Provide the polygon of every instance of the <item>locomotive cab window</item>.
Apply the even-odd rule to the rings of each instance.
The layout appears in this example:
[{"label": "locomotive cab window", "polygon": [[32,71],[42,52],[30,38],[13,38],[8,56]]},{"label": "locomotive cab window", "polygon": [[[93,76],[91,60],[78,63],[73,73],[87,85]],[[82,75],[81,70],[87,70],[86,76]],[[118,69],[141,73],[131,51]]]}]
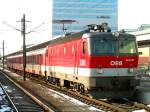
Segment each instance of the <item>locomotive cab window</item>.
[{"label": "locomotive cab window", "polygon": [[137,53],[136,44],[135,40],[133,39],[120,39],[119,44],[119,53],[122,54],[132,54],[130,55],[135,54]]},{"label": "locomotive cab window", "polygon": [[90,44],[91,54],[94,55],[98,55],[96,56],[101,55],[137,55],[137,46],[135,38],[132,36],[125,34],[120,35],[118,39],[114,39],[113,35],[109,34],[107,35],[101,35],[93,37],[90,40]]},{"label": "locomotive cab window", "polygon": [[92,39],[91,40],[91,46],[92,46],[91,50],[93,55],[115,55],[116,48],[115,41],[114,39],[108,38],[94,38]]},{"label": "locomotive cab window", "polygon": [[86,42],[83,42],[82,45],[82,54],[85,54],[86,52],[87,46]]}]

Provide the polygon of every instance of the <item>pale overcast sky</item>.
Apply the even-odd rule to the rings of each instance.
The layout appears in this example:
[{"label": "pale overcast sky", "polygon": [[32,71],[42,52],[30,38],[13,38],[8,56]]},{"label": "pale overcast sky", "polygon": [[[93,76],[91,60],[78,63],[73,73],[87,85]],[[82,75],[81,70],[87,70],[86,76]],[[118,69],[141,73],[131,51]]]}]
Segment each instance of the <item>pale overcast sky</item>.
[{"label": "pale overcast sky", "polygon": [[27,21],[31,21],[30,23],[26,23],[27,25],[27,31],[25,32],[29,32],[30,31],[41,24],[41,23],[45,22],[46,23],[35,31],[39,31],[38,32],[34,32],[27,35],[26,36],[26,43],[29,44],[35,44],[43,42],[48,40],[52,37],[50,37],[51,27],[51,9],[50,11],[51,5],[52,5],[51,0],[0,0],[0,42],[1,44],[3,40],[5,40],[6,46],[6,52],[12,52],[16,51],[14,49],[20,50],[23,42],[22,41],[21,33],[2,23],[2,21],[4,21],[11,25],[17,27],[15,28],[21,29],[21,23],[15,21],[20,21],[24,14],[26,15],[26,19]]},{"label": "pale overcast sky", "polygon": [[[14,26],[19,29],[20,29],[21,26],[19,22],[15,22],[21,20],[24,12],[26,15],[26,19],[30,21],[31,21],[31,23],[27,23],[27,32],[31,30],[40,24],[44,22],[45,22],[45,25],[41,26],[38,30],[40,30],[38,32],[29,34],[26,38],[27,42],[27,44],[34,44],[42,42],[51,39],[50,35],[51,29],[51,22],[50,24],[51,18],[51,12],[50,8],[52,7],[52,1],[50,0],[0,0],[0,43],[4,40],[5,40],[6,46],[6,52],[9,53],[14,51],[17,49],[21,49],[22,43],[22,38],[20,32],[16,31],[2,23],[2,21],[4,21]],[[118,0],[118,28],[121,29],[134,29],[138,27],[142,24],[150,24],[150,17],[149,13],[150,7],[149,8],[150,3],[150,0]],[[2,53],[2,51],[0,48],[0,53]],[[0,44],[0,46],[2,46],[2,44]]]},{"label": "pale overcast sky", "polygon": [[149,15],[150,7],[150,0],[118,0],[118,25],[119,29],[125,29],[125,28],[129,29],[132,28],[130,29],[134,28],[132,29],[136,28],[135,29],[141,25],[142,24],[150,24],[150,13]]}]

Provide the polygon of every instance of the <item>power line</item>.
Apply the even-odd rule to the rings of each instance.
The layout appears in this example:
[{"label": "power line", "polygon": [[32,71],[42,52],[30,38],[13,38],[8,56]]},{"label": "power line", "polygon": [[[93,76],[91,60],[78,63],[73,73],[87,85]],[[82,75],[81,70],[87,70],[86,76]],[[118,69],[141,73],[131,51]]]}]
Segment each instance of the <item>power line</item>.
[{"label": "power line", "polygon": [[20,32],[21,32],[21,34],[23,37],[23,78],[25,82],[26,80],[26,42],[25,38],[26,34],[28,34],[32,32],[36,29],[43,25],[44,24],[46,23],[43,23],[36,27],[32,30],[27,33],[26,32],[26,22],[30,22],[31,21],[26,21],[25,14],[23,14],[23,16],[21,20],[22,21],[18,21],[16,22],[21,22],[21,30],[5,22],[3,22],[3,23],[12,28]]},{"label": "power line", "polygon": [[21,32],[21,30],[17,28],[16,28],[13,26],[9,24],[4,21],[1,23],[3,23],[8,26],[20,32]]}]

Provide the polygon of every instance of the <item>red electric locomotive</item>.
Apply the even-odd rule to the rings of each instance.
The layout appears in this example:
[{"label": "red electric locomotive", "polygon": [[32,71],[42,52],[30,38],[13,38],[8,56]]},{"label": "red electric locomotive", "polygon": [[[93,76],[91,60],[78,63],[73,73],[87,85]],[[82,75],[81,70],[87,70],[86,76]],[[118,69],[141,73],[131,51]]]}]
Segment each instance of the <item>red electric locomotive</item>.
[{"label": "red electric locomotive", "polygon": [[[101,32],[101,30],[96,31],[92,32],[89,30],[84,31],[60,37],[44,43],[32,47],[27,49],[27,62],[26,71],[28,74],[32,74],[36,75],[45,76],[50,83],[54,83],[58,85],[63,86],[74,89],[81,92],[87,93],[96,98],[114,98],[127,97],[131,97],[134,91],[137,84],[135,78],[135,73],[138,63],[138,56],[137,45],[135,36],[129,34],[121,33]],[[7,66],[14,69],[19,70],[23,70],[22,63],[22,52],[15,52],[7,56]]]}]

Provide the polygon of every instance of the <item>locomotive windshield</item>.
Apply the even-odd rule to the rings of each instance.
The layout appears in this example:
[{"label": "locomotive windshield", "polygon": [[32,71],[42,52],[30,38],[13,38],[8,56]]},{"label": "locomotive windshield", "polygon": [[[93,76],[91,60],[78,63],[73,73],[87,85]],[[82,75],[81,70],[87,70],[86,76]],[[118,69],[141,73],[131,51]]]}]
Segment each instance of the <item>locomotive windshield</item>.
[{"label": "locomotive windshield", "polygon": [[135,40],[133,39],[120,39],[119,42],[119,54],[123,55],[126,54],[136,54],[137,53],[136,44]]},{"label": "locomotive windshield", "polygon": [[108,54],[112,54],[110,55],[115,54],[115,47],[116,49],[115,45],[115,41],[111,39],[107,39],[103,38],[99,39],[98,38],[93,40],[94,42],[93,48],[93,52],[95,55]]},{"label": "locomotive windshield", "polygon": [[127,38],[125,36],[127,35],[123,35],[119,38],[120,37],[116,38],[118,39],[114,38],[114,36],[110,34],[110,35],[103,36],[105,35],[101,36],[103,37],[98,37],[98,36],[90,38],[91,48],[90,48],[91,50],[90,51],[91,55],[137,55],[137,47],[135,38],[133,38],[128,35]]}]

